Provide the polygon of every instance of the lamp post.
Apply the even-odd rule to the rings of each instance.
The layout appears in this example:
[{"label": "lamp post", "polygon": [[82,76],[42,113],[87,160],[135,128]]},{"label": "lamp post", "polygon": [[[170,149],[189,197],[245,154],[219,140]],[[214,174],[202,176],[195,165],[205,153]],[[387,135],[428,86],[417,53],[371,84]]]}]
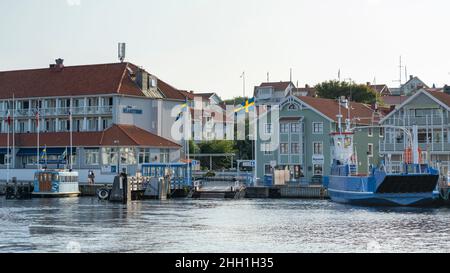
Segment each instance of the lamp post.
[{"label": "lamp post", "polygon": [[121,157],[119,144],[120,144],[119,140],[114,140],[114,143],[117,147],[117,174],[120,175],[120,158],[121,160],[120,156]]}]

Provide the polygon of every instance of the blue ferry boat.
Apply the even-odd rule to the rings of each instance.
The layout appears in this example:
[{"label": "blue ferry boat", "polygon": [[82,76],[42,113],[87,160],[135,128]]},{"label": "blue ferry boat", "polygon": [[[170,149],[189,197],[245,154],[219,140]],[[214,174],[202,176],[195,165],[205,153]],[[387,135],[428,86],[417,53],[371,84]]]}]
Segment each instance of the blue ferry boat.
[{"label": "blue ferry boat", "polygon": [[40,170],[35,173],[34,190],[32,194],[33,197],[42,197],[49,198],[53,197],[57,198],[66,197],[77,197],[80,195],[78,179],[78,172],[62,170]]},{"label": "blue ferry boat", "polygon": [[434,204],[438,196],[437,186],[439,181],[439,171],[431,167],[427,164],[421,164],[420,155],[417,138],[417,127],[413,127],[413,136],[406,128],[402,128],[410,137],[410,148],[405,153],[405,163],[399,166],[392,166],[389,164],[383,164],[378,167],[372,167],[368,175],[362,175],[358,174],[356,153],[354,152],[353,141],[354,134],[348,123],[345,133],[341,131],[331,134],[333,146],[333,163],[331,171],[331,175],[324,178],[324,186],[327,190],[332,201],[347,204],[367,206],[426,206]]}]

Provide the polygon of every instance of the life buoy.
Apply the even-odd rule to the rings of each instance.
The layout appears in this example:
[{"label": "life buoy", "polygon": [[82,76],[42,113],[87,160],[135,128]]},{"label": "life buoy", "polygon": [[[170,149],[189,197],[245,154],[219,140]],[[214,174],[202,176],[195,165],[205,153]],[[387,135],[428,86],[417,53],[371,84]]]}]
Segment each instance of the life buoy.
[{"label": "life buoy", "polygon": [[97,194],[99,199],[102,200],[108,200],[109,198],[110,193],[108,189],[101,189],[97,192],[99,193]]}]

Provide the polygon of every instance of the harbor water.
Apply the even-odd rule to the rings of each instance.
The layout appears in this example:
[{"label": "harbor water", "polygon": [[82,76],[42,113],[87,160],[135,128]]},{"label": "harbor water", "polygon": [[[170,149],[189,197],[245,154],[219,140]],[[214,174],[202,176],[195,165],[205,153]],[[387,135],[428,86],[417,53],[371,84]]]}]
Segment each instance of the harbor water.
[{"label": "harbor water", "polygon": [[366,208],[341,205],[325,200],[272,200],[268,199],[254,200],[192,200],[184,199],[164,201],[140,201],[125,205],[102,202],[94,198],[50,199],[41,199],[10,201],[0,197],[0,252],[185,252],[191,253],[206,252],[246,252],[255,253],[268,252],[272,253],[287,252],[291,253],[316,252],[450,252],[450,208],[427,209],[411,208]]}]

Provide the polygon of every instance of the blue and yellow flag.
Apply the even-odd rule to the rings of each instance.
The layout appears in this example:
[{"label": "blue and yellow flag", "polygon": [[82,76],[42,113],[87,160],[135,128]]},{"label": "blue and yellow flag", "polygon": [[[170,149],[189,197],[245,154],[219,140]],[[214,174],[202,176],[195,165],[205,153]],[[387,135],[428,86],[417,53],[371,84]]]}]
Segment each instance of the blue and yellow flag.
[{"label": "blue and yellow flag", "polygon": [[253,107],[255,104],[255,99],[253,98],[249,99],[248,99],[244,102],[243,102],[239,108],[235,110],[235,112],[239,112],[245,109],[245,112],[248,113],[249,113],[249,108]]},{"label": "blue and yellow flag", "polygon": [[46,147],[42,150],[41,155],[41,159],[44,159],[47,153]]},{"label": "blue and yellow flag", "polygon": [[183,116],[183,112],[185,108],[188,108],[188,102],[186,101],[185,103],[180,105],[181,107],[181,108],[180,112],[176,118],[176,121],[180,120]]}]

